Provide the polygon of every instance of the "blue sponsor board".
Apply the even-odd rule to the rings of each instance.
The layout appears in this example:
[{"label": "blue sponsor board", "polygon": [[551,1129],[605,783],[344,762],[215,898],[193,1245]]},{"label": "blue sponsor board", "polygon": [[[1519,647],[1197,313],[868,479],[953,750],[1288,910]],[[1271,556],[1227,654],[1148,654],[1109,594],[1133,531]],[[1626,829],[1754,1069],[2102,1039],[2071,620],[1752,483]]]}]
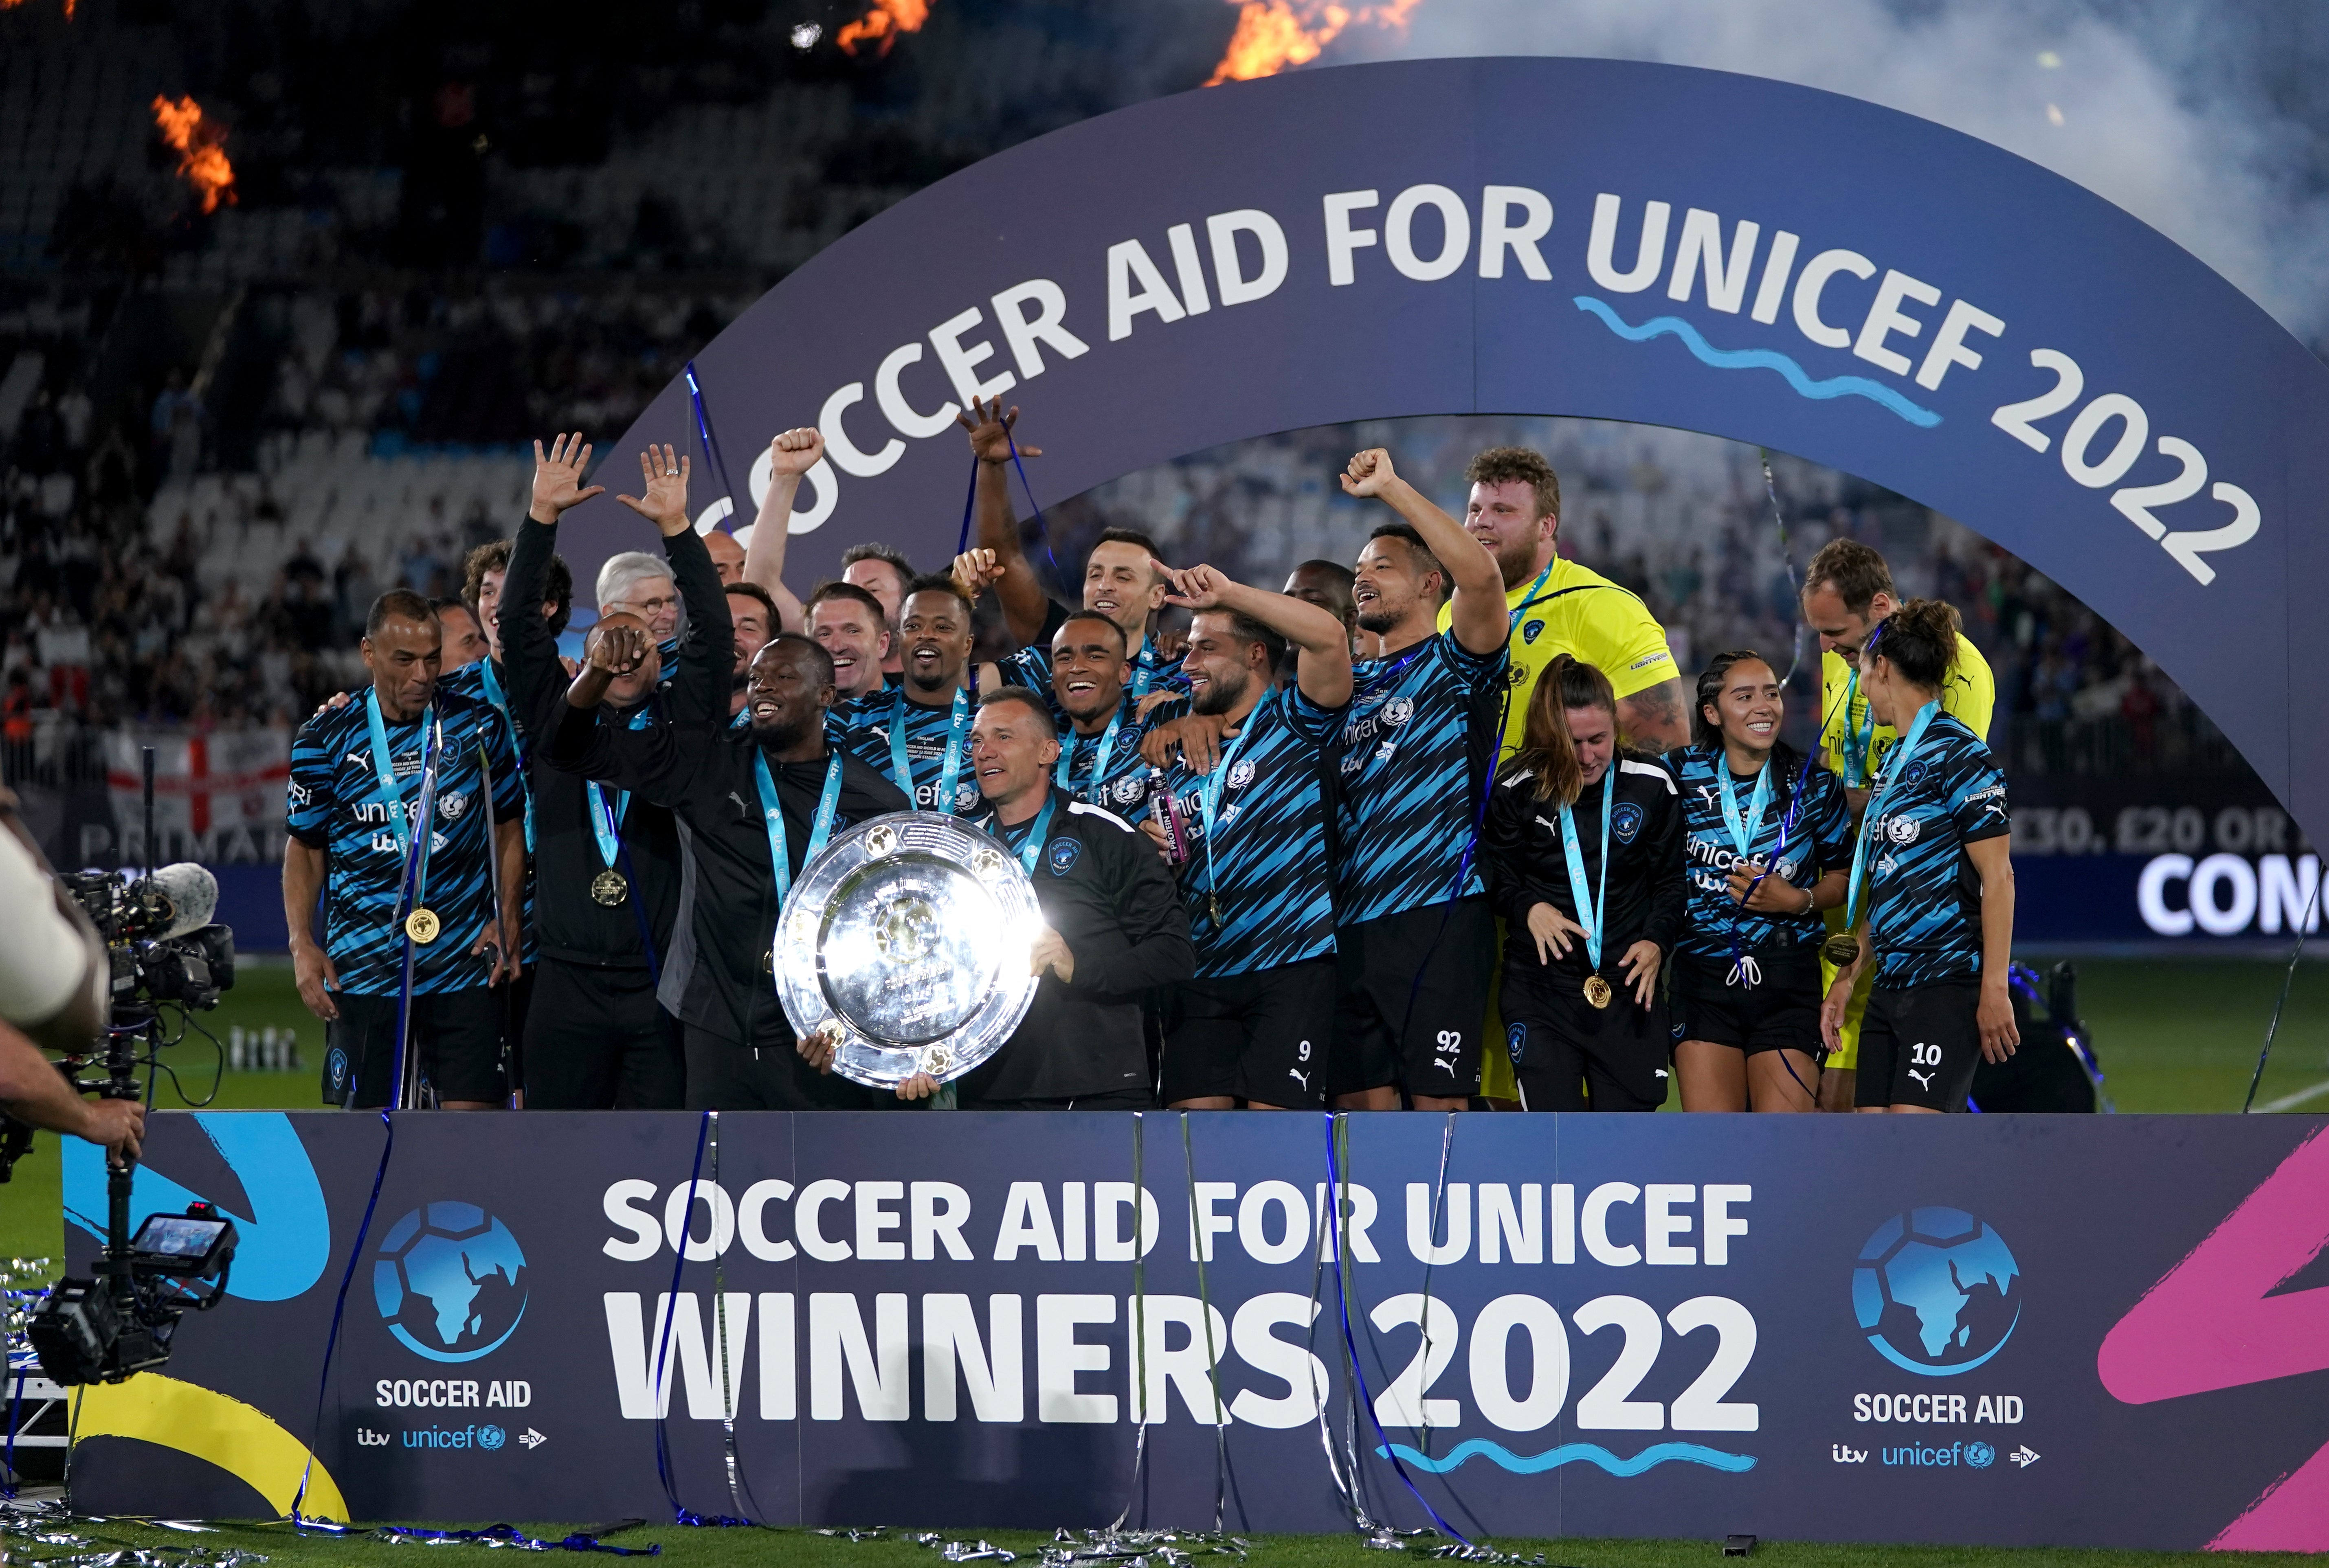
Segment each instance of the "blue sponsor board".
[{"label": "blue sponsor board", "polygon": [[[480,1133],[470,1118],[403,1117],[372,1233],[355,1248],[379,1147],[370,1122],[323,1112],[154,1117],[136,1208],[215,1198],[274,1261],[183,1330],[169,1374],[223,1392],[306,1439],[334,1301],[353,1247],[356,1269],[315,1451],[360,1518],[668,1516],[655,1459],[662,1412],[682,1503],[785,1524],[1091,1526],[1114,1519],[1209,1525],[1220,1420],[1232,1529],[1344,1529],[1338,1470],[1375,1517],[1422,1525],[1421,1498],[1465,1532],[2194,1547],[2207,1544],[2326,1546],[2317,1490],[2281,1480],[2326,1451],[2329,1287],[2309,1272],[2329,1195],[2329,1124],[2319,1119],[2041,1118],[1346,1117],[1332,1201],[1323,1116],[724,1115],[696,1185],[699,1116],[531,1113]],[[75,1504],[102,1513],[236,1515],[258,1506],[232,1467],[103,1437],[75,1456]],[[70,1211],[101,1200],[102,1167],[78,1155],[66,1167]],[[731,1419],[742,1484],[731,1495],[721,1449]]]}]

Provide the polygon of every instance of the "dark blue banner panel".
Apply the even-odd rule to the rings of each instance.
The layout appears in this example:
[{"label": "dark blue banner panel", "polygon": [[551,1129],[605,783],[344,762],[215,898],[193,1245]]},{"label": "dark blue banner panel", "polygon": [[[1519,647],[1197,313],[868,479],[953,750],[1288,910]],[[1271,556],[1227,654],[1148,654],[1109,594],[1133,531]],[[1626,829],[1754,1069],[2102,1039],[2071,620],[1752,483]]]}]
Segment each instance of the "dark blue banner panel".
[{"label": "dark blue banner panel", "polygon": [[[377,1120],[333,1113],[159,1115],[137,1182],[139,1213],[212,1198],[244,1231],[229,1301],[185,1325],[167,1383],[139,1379],[85,1409],[83,1431],[140,1431],[123,1407],[207,1409],[203,1422],[85,1440],[73,1469],[80,1507],[172,1516],[276,1512],[314,1448],[309,1488],[363,1519],[669,1516],[655,1459],[661,1416],[681,1505],[781,1523],[1044,1526],[1212,1522],[1218,1483],[1234,1529],[1330,1531],[1348,1526],[1347,1486],[1373,1516],[1504,1535],[1716,1536],[2151,1547],[2329,1547],[2329,1140],[2322,1119],[1354,1116],[1331,1151],[1327,1119],[1306,1115],[990,1116],[533,1115],[485,1129],[459,1116],[406,1116],[370,1233],[355,1246],[381,1143]],[[84,1226],[102,1210],[102,1170],[78,1152],[67,1167],[67,1210]],[[352,1247],[355,1267],[319,1431],[313,1428],[325,1340]]]}]

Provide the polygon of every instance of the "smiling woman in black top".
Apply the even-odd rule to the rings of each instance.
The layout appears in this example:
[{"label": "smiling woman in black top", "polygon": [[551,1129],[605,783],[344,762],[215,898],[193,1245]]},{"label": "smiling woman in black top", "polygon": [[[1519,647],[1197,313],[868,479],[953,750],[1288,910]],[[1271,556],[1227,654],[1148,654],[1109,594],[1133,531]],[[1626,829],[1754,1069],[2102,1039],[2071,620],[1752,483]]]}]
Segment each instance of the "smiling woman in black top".
[{"label": "smiling woman in black top", "polygon": [[1508,922],[1500,1006],[1523,1103],[1528,1110],[1652,1110],[1664,1100],[1668,1080],[1668,1038],[1657,978],[1679,929],[1684,900],[1678,802],[1673,778],[1663,767],[1621,751],[1612,688],[1603,673],[1561,654],[1542,673],[1530,701],[1523,745],[1503,768],[1490,800],[1484,834],[1492,905]]}]

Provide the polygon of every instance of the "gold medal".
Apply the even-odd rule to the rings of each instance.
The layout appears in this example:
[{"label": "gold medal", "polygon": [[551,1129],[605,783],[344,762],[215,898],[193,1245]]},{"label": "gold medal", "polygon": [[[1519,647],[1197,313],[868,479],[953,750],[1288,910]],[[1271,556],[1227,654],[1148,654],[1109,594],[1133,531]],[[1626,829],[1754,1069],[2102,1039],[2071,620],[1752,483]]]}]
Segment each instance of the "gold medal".
[{"label": "gold medal", "polygon": [[416,944],[426,945],[435,940],[441,930],[440,919],[431,911],[424,907],[412,910],[405,922],[404,929],[409,939]]},{"label": "gold medal", "polygon": [[1588,978],[1583,986],[1583,996],[1589,1005],[1597,1009],[1606,1009],[1610,1006],[1614,993],[1608,982],[1598,974]]},{"label": "gold medal", "polygon": [[610,868],[603,870],[595,876],[589,887],[590,895],[598,903],[609,908],[620,906],[627,898],[627,882],[622,875]]},{"label": "gold medal", "polygon": [[1840,969],[1850,966],[1857,961],[1860,947],[1857,938],[1848,933],[1837,933],[1828,937],[1822,945],[1822,956],[1834,967]]}]

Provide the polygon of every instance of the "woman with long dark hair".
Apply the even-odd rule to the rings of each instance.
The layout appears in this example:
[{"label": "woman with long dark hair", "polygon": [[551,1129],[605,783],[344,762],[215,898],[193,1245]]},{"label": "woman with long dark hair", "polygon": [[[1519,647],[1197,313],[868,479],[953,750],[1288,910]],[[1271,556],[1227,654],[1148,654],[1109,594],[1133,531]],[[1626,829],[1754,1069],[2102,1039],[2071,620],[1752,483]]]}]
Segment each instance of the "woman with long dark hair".
[{"label": "woman with long dark hair", "polygon": [[1815,1110],[1821,1059],[1819,946],[1827,933],[1819,912],[1843,902],[1853,841],[1846,799],[1837,778],[1778,739],[1786,707],[1779,676],[1759,654],[1742,650],[1718,655],[1698,678],[1691,748],[1666,756],[1680,788],[1688,902],[1671,970],[1671,1004],[1676,1017],[1675,1068],[1684,1110]]},{"label": "woman with long dark hair", "polygon": [[1484,838],[1492,905],[1508,921],[1500,1006],[1524,1108],[1536,1110],[1655,1110],[1665,1099],[1670,1044],[1657,980],[1681,921],[1684,900],[1678,804],[1674,779],[1664,767],[1622,750],[1612,689],[1604,673],[1563,653],[1542,671],[1530,696],[1523,745],[1501,770],[1488,806]]},{"label": "woman with long dark hair", "polygon": [[1862,660],[1862,685],[1877,720],[1902,735],[1879,770],[1856,840],[1847,898],[1847,933],[1830,939],[1840,968],[1822,1007],[1822,1034],[1834,1046],[1859,971],[1873,964],[1874,982],[1861,1033],[1856,1101],[1859,1110],[1963,1111],[1978,1061],[2005,1061],[2019,1044],[2009,987],[2013,897],[2006,783],[1985,745],[1940,704],[1940,690],[1957,652],[1957,612],[1940,600],[1917,600],[1903,605],[1880,623]]}]

